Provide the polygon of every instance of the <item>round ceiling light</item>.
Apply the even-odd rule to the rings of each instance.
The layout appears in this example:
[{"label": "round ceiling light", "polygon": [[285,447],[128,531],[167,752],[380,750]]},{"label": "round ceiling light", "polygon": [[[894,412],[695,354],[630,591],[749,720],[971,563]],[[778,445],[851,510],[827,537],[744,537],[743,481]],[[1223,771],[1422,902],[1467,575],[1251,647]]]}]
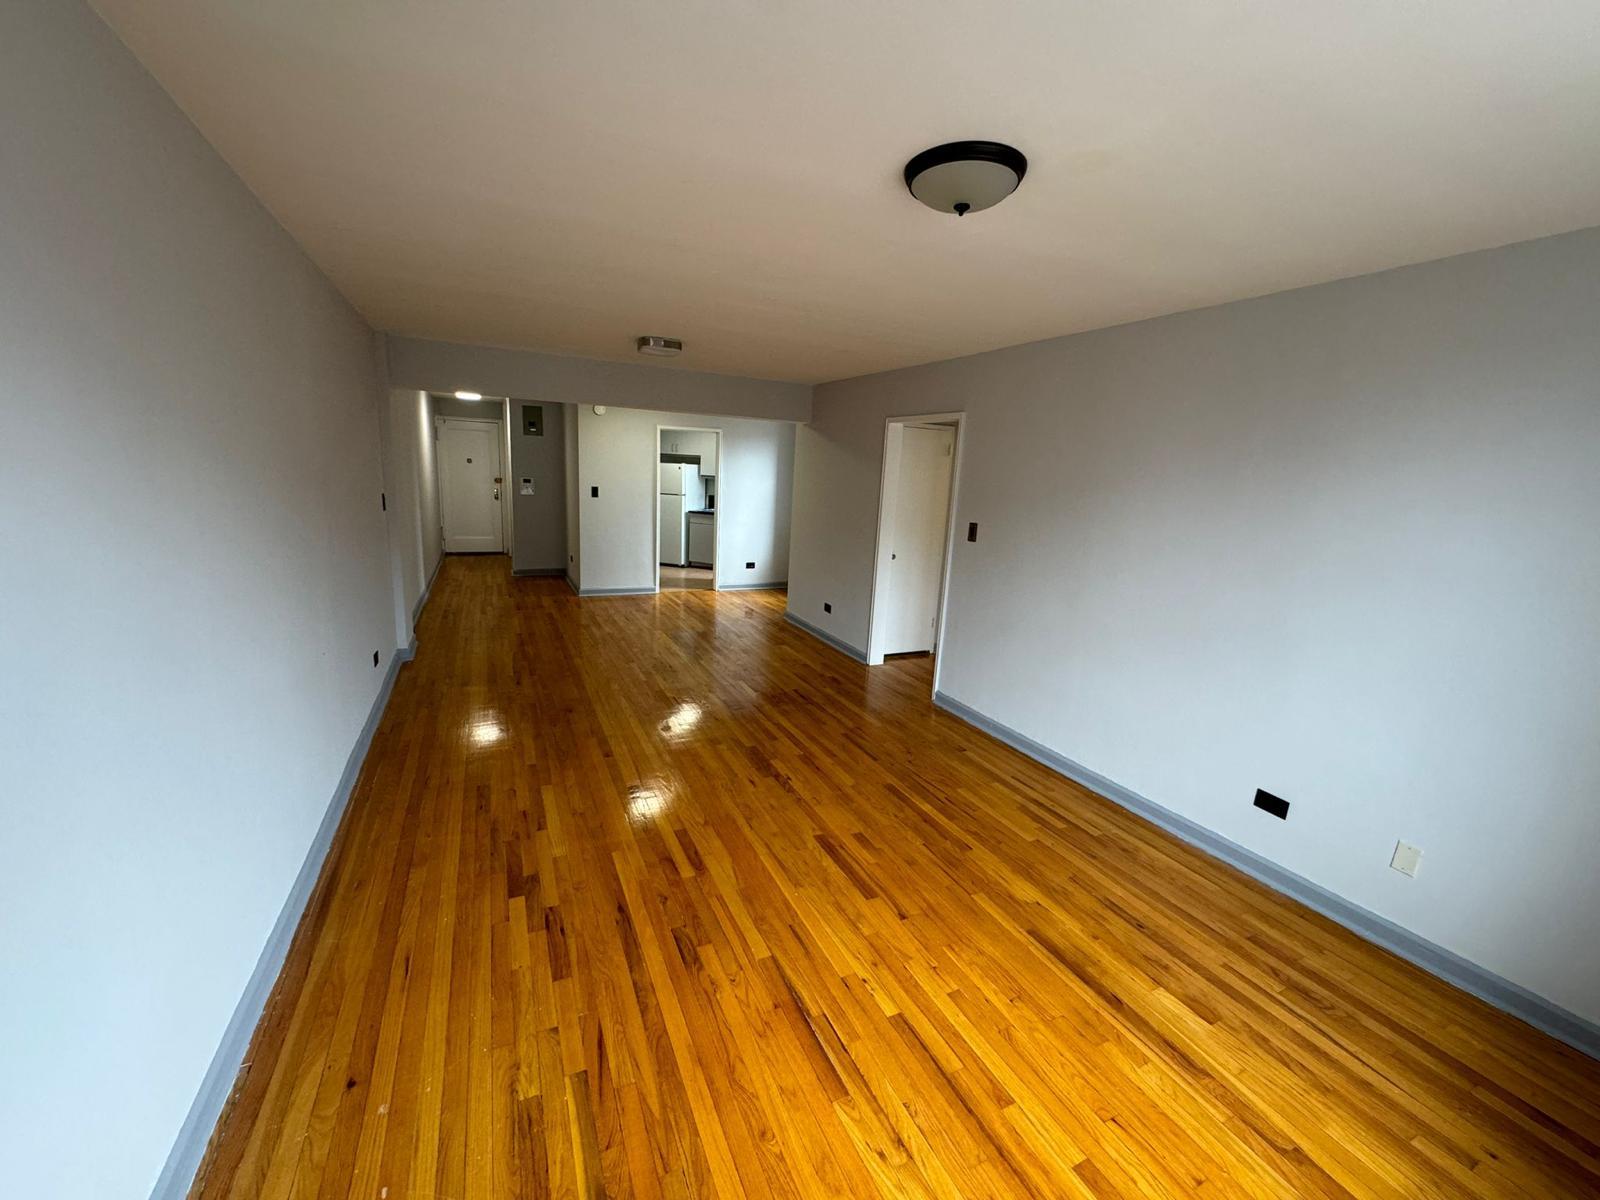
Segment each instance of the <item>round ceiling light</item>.
[{"label": "round ceiling light", "polygon": [[960,216],[992,207],[1015,191],[1026,172],[1027,160],[1023,154],[1011,146],[991,141],[960,141],[933,147],[916,155],[905,165],[904,178],[909,191],[919,201],[935,210]]}]

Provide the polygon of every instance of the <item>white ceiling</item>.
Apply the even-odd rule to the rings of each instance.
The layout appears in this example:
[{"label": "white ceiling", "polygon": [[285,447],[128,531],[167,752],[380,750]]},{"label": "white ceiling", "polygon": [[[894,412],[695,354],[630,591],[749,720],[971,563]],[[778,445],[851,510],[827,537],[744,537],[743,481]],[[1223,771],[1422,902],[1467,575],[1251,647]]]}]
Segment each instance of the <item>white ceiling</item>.
[{"label": "white ceiling", "polygon": [[[933,360],[1362,273],[1600,223],[1600,7],[1591,0],[1192,0],[1177,2],[926,0],[684,0],[659,4],[584,0],[96,0],[99,10],[273,212],[375,327],[418,336],[630,360],[637,333],[683,337],[683,368],[812,382]],[[1022,189],[996,209],[957,220],[920,207],[898,175],[907,157],[934,143],[970,137],[1011,141],[1031,160]]]}]

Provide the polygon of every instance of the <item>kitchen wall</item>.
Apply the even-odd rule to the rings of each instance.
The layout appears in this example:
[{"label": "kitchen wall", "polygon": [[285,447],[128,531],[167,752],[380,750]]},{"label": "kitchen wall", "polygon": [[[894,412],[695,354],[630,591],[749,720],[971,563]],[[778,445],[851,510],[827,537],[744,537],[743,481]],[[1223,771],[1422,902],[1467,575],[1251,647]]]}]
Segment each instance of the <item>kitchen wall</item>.
[{"label": "kitchen wall", "polygon": [[[1600,879],[1591,862],[1600,832],[1600,536],[1600,230],[1591,230],[1278,295],[818,388],[812,424],[800,428],[789,610],[849,644],[865,647],[885,416],[950,410],[967,412],[956,521],[979,523],[978,542],[955,541],[941,687],[958,702],[1591,1021],[1600,1020],[1600,957],[1593,952]],[[1425,850],[1414,881],[1387,867],[1397,837]],[[1250,807],[1257,786],[1293,802],[1285,823]]]},{"label": "kitchen wall", "polygon": [[394,385],[446,393],[469,389],[486,395],[523,397],[534,402],[613,406],[677,413],[717,414],[801,422],[809,418],[812,389],[809,385],[712,374],[661,362],[611,362],[528,351],[387,336],[390,379]]},{"label": "kitchen wall", "polygon": [[[0,559],[8,571],[0,595],[0,1149],[7,1195],[38,1199],[148,1196],[259,965],[397,651],[380,457],[380,386],[370,331],[88,7],[67,2],[0,4],[0,401],[6,413],[6,466],[0,473]],[[222,1062],[224,1089],[238,1064]]]},{"label": "kitchen wall", "polygon": [[[652,590],[658,578],[654,547],[659,454],[658,425],[684,424],[723,430],[718,496],[719,552],[716,574],[719,586],[783,583],[787,576],[795,430],[789,422],[608,408],[602,416],[585,407],[578,410],[578,479],[583,591]],[[591,496],[593,486],[600,486],[600,496]]]}]

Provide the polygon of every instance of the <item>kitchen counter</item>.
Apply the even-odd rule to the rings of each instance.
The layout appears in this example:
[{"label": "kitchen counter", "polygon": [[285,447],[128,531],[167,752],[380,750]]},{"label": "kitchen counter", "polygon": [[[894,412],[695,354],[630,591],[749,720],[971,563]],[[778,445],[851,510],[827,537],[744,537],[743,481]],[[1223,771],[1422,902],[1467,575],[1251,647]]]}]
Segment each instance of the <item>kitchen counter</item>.
[{"label": "kitchen counter", "polygon": [[714,510],[704,509],[687,512],[687,550],[688,560],[691,565],[708,566],[713,564],[717,531]]}]

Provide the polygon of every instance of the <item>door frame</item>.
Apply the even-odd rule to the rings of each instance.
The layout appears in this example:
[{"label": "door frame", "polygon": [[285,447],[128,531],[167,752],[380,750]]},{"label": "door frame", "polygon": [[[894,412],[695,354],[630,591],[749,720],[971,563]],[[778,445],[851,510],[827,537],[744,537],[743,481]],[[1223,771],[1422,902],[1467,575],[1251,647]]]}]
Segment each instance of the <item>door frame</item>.
[{"label": "door frame", "polygon": [[651,446],[650,481],[652,499],[651,510],[651,593],[660,593],[659,523],[660,501],[659,481],[660,451],[661,435],[665,430],[715,434],[718,471],[717,480],[717,516],[714,523],[713,576],[712,591],[721,591],[720,582],[723,566],[721,513],[723,508],[724,483],[723,466],[725,455],[723,430],[711,427],[698,427],[672,423],[656,424]]},{"label": "door frame", "polygon": [[[508,496],[507,454],[506,437],[497,435],[494,439],[498,461],[498,475],[500,479],[501,497],[498,505],[501,525],[500,534],[501,546],[499,550],[479,553],[508,553],[510,531],[507,522]],[[501,422],[491,418],[463,417],[435,415],[434,420],[437,463],[437,445],[447,423],[482,426],[498,432]],[[443,548],[447,541],[446,513],[443,497],[445,491],[441,470],[436,481],[440,519],[441,553],[451,553]]]},{"label": "door frame", "polygon": [[934,654],[933,690],[937,692],[944,656],[947,599],[954,546],[955,518],[958,506],[964,440],[964,412],[938,412],[889,416],[884,421],[883,455],[873,561],[873,572],[868,623],[867,666],[877,666],[884,662],[882,643],[884,620],[882,605],[887,594],[889,550],[886,528],[893,488],[898,484],[901,448],[900,440],[890,436],[893,426],[953,425],[954,431],[950,492],[945,519],[946,530],[938,593]]}]

